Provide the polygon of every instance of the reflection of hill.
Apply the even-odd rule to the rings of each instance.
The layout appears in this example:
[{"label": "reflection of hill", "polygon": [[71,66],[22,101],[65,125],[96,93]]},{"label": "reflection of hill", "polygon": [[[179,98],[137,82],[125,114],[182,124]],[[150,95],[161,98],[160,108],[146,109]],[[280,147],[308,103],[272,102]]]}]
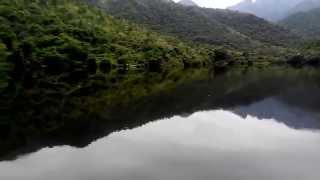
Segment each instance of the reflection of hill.
[{"label": "reflection of hill", "polygon": [[[56,118],[62,118],[68,115],[74,116],[74,120],[64,121],[60,126],[55,118],[43,119],[44,124],[36,124],[40,122],[34,122],[33,130],[26,130],[25,126],[20,122],[12,124],[10,135],[1,145],[1,155],[8,155],[9,150],[15,152],[10,154],[12,159],[17,155],[36,150],[42,147],[53,145],[61,145],[66,144],[79,147],[85,146],[97,139],[119,130],[140,126],[150,121],[175,115],[187,115],[197,111],[224,108],[229,109],[233,109],[240,106],[248,106],[267,98],[276,97],[284,97],[279,99],[285,103],[309,110],[315,110],[320,106],[316,106],[320,101],[315,101],[315,103],[303,103],[310,100],[298,100],[305,98],[298,94],[285,96],[288,91],[294,87],[305,85],[304,93],[307,93],[311,83],[318,87],[318,85],[314,83],[318,75],[311,72],[300,70],[286,70],[280,69],[260,70],[235,70],[221,75],[214,78],[208,78],[208,71],[191,71],[177,72],[165,75],[149,74],[148,76],[132,75],[125,77],[115,87],[103,92],[99,93],[94,97],[71,98],[65,107]],[[52,130],[43,130],[48,126],[56,122],[56,127]]]},{"label": "reflection of hill", "polygon": [[252,104],[248,106],[242,106],[234,108],[232,111],[244,117],[248,116],[248,115],[256,117],[260,119],[273,119],[279,122],[283,123],[292,128],[301,129],[320,129],[320,116],[319,112],[313,112],[308,109],[302,109],[304,108],[289,105],[281,101],[281,97],[274,97],[272,98],[268,98]]},{"label": "reflection of hill", "polygon": [[311,72],[300,72],[298,71],[290,77],[295,83],[280,91],[282,92],[265,98],[246,106],[240,104],[232,109],[237,113],[243,116],[250,115],[256,116],[260,118],[272,118],[282,122],[291,127],[301,129],[299,128],[320,129],[320,96],[318,93],[320,89],[319,78],[319,73],[309,70]]}]

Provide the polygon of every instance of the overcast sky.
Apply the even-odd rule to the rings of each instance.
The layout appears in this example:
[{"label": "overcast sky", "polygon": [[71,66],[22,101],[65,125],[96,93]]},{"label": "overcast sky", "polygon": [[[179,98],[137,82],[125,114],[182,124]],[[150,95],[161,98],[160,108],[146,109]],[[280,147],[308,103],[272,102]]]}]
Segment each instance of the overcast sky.
[{"label": "overcast sky", "polygon": [[[232,5],[237,4],[237,3],[243,1],[241,0],[192,0],[195,2],[200,6],[204,7],[217,8],[225,8]],[[176,1],[180,1],[178,0],[173,0]]]}]

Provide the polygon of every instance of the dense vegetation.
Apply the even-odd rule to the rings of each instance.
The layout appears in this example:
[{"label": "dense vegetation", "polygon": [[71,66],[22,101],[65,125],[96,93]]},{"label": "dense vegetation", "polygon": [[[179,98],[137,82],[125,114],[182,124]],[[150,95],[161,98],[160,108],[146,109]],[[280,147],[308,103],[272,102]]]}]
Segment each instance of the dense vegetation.
[{"label": "dense vegetation", "polygon": [[176,36],[185,39],[197,42],[217,45],[221,45],[225,47],[248,49],[254,48],[265,45],[269,46],[276,45],[281,45],[286,46],[298,38],[289,31],[279,26],[270,23],[262,19],[252,15],[224,10],[206,9],[198,7],[188,7],[165,0],[107,0],[85,0],[90,3],[103,9],[114,16],[124,18],[137,23],[146,25],[152,29],[162,33]]},{"label": "dense vegetation", "polygon": [[307,12],[300,12],[292,15],[281,21],[280,24],[297,32],[303,36],[307,39],[312,39],[314,40],[315,38],[320,39],[320,8],[316,8],[318,9],[314,9]]},{"label": "dense vegetation", "polygon": [[304,47],[305,49],[314,51],[313,55],[314,54],[318,54],[316,55],[320,56],[320,40],[315,40],[311,41],[307,41],[309,42],[307,44],[306,42]]},{"label": "dense vegetation", "polygon": [[7,51],[6,46],[2,43],[0,43],[0,90],[6,87],[7,87],[9,78],[8,74],[9,68],[9,64],[6,60],[7,55]]},{"label": "dense vegetation", "polygon": [[[204,49],[198,48],[194,48],[173,38],[165,37],[124,21],[117,20],[85,4],[75,0],[51,0],[47,1],[41,0],[16,0],[10,1],[0,0],[0,64],[1,72],[0,79],[1,87],[6,85],[10,76],[14,83],[24,81],[23,85],[31,87],[37,86],[41,79],[57,84],[62,83],[78,83],[97,73],[108,71],[111,66],[124,66],[132,65],[157,69],[173,66],[183,66],[187,64],[195,64],[200,65],[208,62],[208,52]],[[13,68],[9,74],[7,73],[10,63]]]}]

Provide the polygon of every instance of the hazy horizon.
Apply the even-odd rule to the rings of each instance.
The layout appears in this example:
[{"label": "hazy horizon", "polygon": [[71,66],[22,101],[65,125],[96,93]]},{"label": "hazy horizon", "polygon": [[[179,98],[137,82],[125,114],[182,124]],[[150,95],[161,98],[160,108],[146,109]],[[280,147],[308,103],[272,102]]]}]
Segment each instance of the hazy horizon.
[{"label": "hazy horizon", "polygon": [[[236,4],[244,0],[192,0],[200,6],[202,7],[215,8],[220,8],[224,9],[228,7]],[[181,0],[174,0],[175,2],[179,2]]]}]

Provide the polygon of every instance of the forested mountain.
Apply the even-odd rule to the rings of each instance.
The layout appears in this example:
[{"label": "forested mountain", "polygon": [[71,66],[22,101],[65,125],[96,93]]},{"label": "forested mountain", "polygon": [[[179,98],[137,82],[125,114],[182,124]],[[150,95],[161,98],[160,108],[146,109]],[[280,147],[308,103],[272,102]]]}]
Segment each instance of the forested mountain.
[{"label": "forested mountain", "polygon": [[251,13],[256,15],[262,18],[266,19],[270,21],[276,22],[285,18],[292,14],[299,12],[304,12],[315,8],[320,7],[320,0],[255,0],[257,1],[249,0],[243,0],[243,1],[233,6],[229,7],[229,9],[238,11]]},{"label": "forested mountain", "polygon": [[305,38],[310,39],[320,39],[320,8],[316,8],[318,9],[314,9],[307,12],[302,12],[296,13],[288,17],[280,22],[280,24],[294,30],[304,36]]},{"label": "forested mountain", "polygon": [[217,45],[229,46],[239,48],[253,48],[263,44],[272,45],[286,45],[297,37],[287,30],[279,26],[275,25],[255,16],[248,14],[235,12],[228,10],[223,10],[209,9],[197,7],[187,7],[171,2],[160,0],[89,0],[93,5],[98,6],[106,11],[116,17],[124,18],[130,21],[145,25],[156,31],[167,34],[176,36],[185,39],[203,43],[207,43]]},{"label": "forested mountain", "polygon": [[143,66],[147,66],[151,63],[164,67],[173,66],[184,66],[185,63],[192,62],[201,63],[208,60],[208,54],[206,50],[199,48],[194,48],[173,38],[162,36],[130,23],[112,18],[104,13],[77,0],[13,0],[9,1],[5,0],[0,0],[0,87],[4,87],[11,83],[16,83],[21,82],[23,86],[33,87],[39,85],[40,81],[44,80],[56,84],[66,83],[65,87],[69,87],[68,84],[84,82],[92,75],[106,71],[112,66],[120,65],[124,66],[131,64]]}]

